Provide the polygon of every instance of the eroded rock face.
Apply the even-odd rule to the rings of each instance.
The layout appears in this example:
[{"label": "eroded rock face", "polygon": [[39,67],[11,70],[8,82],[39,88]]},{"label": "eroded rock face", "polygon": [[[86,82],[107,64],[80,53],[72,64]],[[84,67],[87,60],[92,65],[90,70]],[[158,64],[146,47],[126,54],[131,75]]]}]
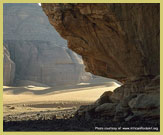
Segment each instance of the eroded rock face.
[{"label": "eroded rock face", "polygon": [[150,75],[154,76],[159,74],[159,47],[160,49],[159,42],[160,42],[159,37],[160,28],[159,25],[159,4],[42,4],[42,8],[49,18],[50,22],[60,34],[63,37],[68,41],[68,47],[82,56],[86,66],[86,70],[94,74],[119,80],[129,80],[135,77],[145,75]]},{"label": "eroded rock face", "polygon": [[[67,48],[57,47],[46,42],[32,41],[27,41],[21,42],[23,41],[12,42],[7,41],[8,47],[11,54],[11,59],[15,62],[16,66],[16,76],[15,80],[28,80],[43,83],[41,84],[46,84],[50,86],[61,85],[73,85],[81,82],[82,81],[86,81],[86,79],[90,79],[91,75],[87,74],[84,70],[84,66],[82,61],[81,58],[68,49]],[[84,75],[86,77],[83,79]]]},{"label": "eroded rock face", "polygon": [[[159,88],[160,90],[159,76],[157,76],[157,77],[153,79],[148,83],[144,86],[143,84],[142,87],[135,87],[135,82],[130,82],[130,88],[132,87],[135,89],[133,93],[133,88],[131,93],[130,90],[128,87],[129,84],[124,84],[122,88],[122,86],[114,90],[113,94],[112,95],[109,91],[104,93],[93,105],[89,105],[81,108],[76,112],[76,117],[88,120],[88,114],[92,119],[96,119],[96,117],[100,117],[100,118],[104,117],[108,118],[113,121],[131,121],[135,119],[135,121],[144,120],[157,121],[159,124],[160,112],[160,97]],[[154,84],[155,81],[155,85],[151,86],[152,89],[149,91],[146,89],[148,85]],[[105,96],[105,102],[101,102],[104,98]]]},{"label": "eroded rock face", "polygon": [[[15,79],[18,85],[23,79],[28,83],[31,81],[37,82],[51,86],[58,85],[71,85],[79,83],[83,81],[89,80],[91,78],[91,74],[85,72],[83,63],[81,58],[76,54],[67,48],[67,44],[66,40],[62,39],[60,36],[53,28],[50,24],[47,17],[44,13],[41,8],[38,4],[13,4],[4,4],[4,43],[6,44],[12,60],[16,65],[16,73]],[[8,72],[6,68],[7,73]]]},{"label": "eroded rock face", "polygon": [[15,63],[11,60],[9,51],[7,50],[5,46],[3,48],[3,85],[11,85],[13,82],[15,75]]},{"label": "eroded rock face", "polygon": [[159,4],[42,4],[42,8],[48,17],[50,22],[60,34],[63,37],[68,41],[68,47],[82,56],[83,59],[86,66],[86,70],[96,75],[113,78],[125,83],[120,88],[115,89],[113,93],[109,92],[104,93],[93,105],[83,106],[75,113],[77,117],[86,119],[88,120],[92,118],[94,119],[100,117],[111,117],[108,119],[115,121],[129,121],[134,119],[139,121],[144,119],[148,120],[155,119],[159,124],[159,107],[160,103],[159,96],[160,84],[159,82],[160,66],[160,5]]}]

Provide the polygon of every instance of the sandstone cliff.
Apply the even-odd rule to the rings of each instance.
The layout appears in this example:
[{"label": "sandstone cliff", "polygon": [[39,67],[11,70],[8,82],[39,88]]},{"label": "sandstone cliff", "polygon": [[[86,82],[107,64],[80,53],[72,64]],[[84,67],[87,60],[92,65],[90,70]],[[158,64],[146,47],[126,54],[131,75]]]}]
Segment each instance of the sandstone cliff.
[{"label": "sandstone cliff", "polygon": [[44,4],[41,6],[48,17],[50,22],[60,34],[64,38],[68,41],[68,47],[82,56],[83,59],[86,66],[86,70],[96,75],[113,78],[119,80],[125,84],[120,87],[115,89],[113,93],[109,92],[104,93],[98,101],[93,105],[82,107],[79,110],[76,115],[88,119],[92,117],[108,117],[116,121],[141,120],[137,118],[146,119],[159,119],[159,92],[160,56],[160,4]]},{"label": "sandstone cliff", "polygon": [[10,54],[4,45],[3,50],[3,85],[8,85],[12,84],[15,76],[15,63],[11,60],[10,55]]},{"label": "sandstone cliff", "polygon": [[[76,54],[67,48],[67,42],[59,36],[59,35],[52,27],[49,22],[47,17],[44,13],[41,8],[38,4],[4,4],[4,42],[7,47],[10,54],[11,60],[15,63],[16,67],[15,72],[15,78],[16,82],[19,80],[29,80],[26,82],[32,81],[41,83],[52,86],[55,85],[65,85],[70,84],[68,85],[76,84],[80,82],[85,80],[90,79],[91,75],[85,72],[83,63],[81,58]],[[6,78],[4,75],[4,80],[10,80],[10,77]],[[10,72],[6,69],[5,70],[6,72]],[[6,68],[5,65],[4,63],[4,68]]]},{"label": "sandstone cliff", "polygon": [[114,78],[119,80],[132,78],[136,76],[149,75],[154,76],[159,74],[159,8],[159,4],[42,4],[43,9],[49,18],[50,22],[61,35],[63,37],[68,41],[68,46],[74,51],[81,55],[84,61],[86,66],[86,70],[94,74],[106,77]]}]

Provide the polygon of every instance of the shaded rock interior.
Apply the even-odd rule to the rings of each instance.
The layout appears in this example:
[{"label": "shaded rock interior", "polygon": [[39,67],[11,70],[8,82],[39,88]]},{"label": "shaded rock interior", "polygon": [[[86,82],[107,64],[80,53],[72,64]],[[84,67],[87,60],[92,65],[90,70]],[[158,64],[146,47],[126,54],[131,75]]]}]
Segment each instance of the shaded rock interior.
[{"label": "shaded rock interior", "polygon": [[117,121],[146,120],[157,121],[159,124],[160,110],[160,76],[159,78],[160,70],[160,4],[84,4],[61,4],[43,3],[42,6],[43,10],[48,17],[50,22],[59,33],[64,38],[68,41],[68,47],[77,53],[81,55],[86,67],[86,70],[96,75],[116,79],[124,83],[121,87],[115,89],[113,93],[108,92],[103,94],[94,104],[87,106],[83,106],[77,111],[76,116],[78,118],[87,120],[105,117],[110,119],[108,120]]},{"label": "shaded rock interior", "polygon": [[79,110],[76,113],[76,117],[80,119],[85,119],[87,120],[104,117],[108,118],[113,121],[120,121],[118,122],[127,121],[125,122],[134,121],[144,120],[147,121],[157,121],[158,125],[159,124],[160,114],[160,85],[159,80],[160,82],[159,76],[158,76],[153,79],[147,83],[147,78],[143,78],[141,85],[140,83],[136,84],[136,81],[129,82],[118,88],[113,91],[115,92],[111,92],[109,91],[104,93],[94,104],[86,106],[81,106]]}]

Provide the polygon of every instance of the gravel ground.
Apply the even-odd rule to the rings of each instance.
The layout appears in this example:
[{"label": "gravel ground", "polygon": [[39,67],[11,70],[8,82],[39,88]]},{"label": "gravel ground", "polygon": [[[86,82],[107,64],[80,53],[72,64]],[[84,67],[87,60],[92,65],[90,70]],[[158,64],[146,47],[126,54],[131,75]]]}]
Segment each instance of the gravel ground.
[{"label": "gravel ground", "polygon": [[80,119],[80,120],[73,116],[76,110],[76,108],[71,108],[69,109],[64,109],[53,111],[44,111],[37,113],[39,112],[31,112],[13,115],[6,115],[4,118],[4,131],[158,131],[160,130],[159,126],[160,128],[158,120],[154,121],[146,121],[142,120],[131,122],[114,122],[109,120],[109,118],[93,119],[87,121]]}]

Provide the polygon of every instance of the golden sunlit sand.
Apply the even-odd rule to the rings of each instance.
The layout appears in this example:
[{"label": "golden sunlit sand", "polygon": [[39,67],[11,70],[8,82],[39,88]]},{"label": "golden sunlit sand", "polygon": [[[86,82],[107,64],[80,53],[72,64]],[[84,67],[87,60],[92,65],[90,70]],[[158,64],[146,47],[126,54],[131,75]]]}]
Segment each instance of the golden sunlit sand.
[{"label": "golden sunlit sand", "polygon": [[59,110],[63,109],[64,110],[70,108],[76,108],[80,106],[80,105],[89,104],[95,101],[106,91],[113,91],[115,88],[121,86],[112,80],[110,80],[103,78],[96,78],[86,83],[82,83],[75,86],[66,86],[46,87],[42,87],[31,85],[18,87],[14,87],[4,86],[3,98],[4,106],[4,116],[8,115],[12,115],[26,112],[32,112],[47,111],[51,111],[59,109]]},{"label": "golden sunlit sand", "polygon": [[18,87],[14,87],[4,86],[3,100],[4,104],[24,103],[31,102],[51,101],[90,101],[92,102],[96,100],[106,91],[113,91],[116,87],[120,86],[120,85],[114,82],[99,82],[98,80],[94,80],[94,82],[90,84],[86,83],[86,85],[84,85],[84,83],[74,86],[65,86],[47,87],[27,86]]}]

